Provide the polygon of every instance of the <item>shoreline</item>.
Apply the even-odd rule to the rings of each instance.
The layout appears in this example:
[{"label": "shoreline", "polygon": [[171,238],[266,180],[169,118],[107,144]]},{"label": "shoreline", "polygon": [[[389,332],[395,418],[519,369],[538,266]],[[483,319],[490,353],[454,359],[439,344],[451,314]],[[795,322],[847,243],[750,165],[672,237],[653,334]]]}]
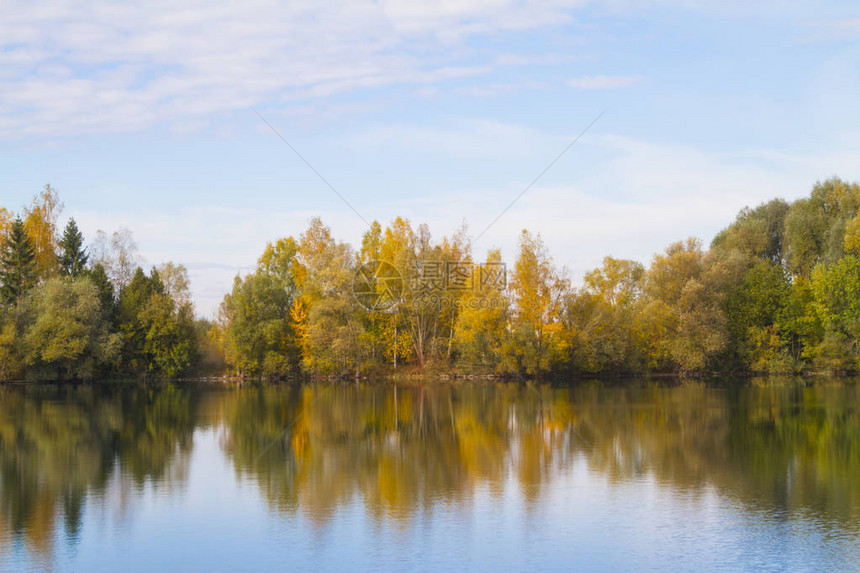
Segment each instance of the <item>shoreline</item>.
[{"label": "shoreline", "polygon": [[796,373],[781,372],[777,373],[742,371],[619,373],[572,374],[552,376],[533,376],[489,373],[485,372],[406,371],[402,372],[383,372],[356,376],[298,374],[285,377],[239,376],[230,375],[212,376],[189,376],[173,378],[115,378],[39,380],[0,380],[0,387],[12,386],[101,385],[213,384],[227,386],[242,386],[262,384],[327,383],[432,383],[481,382],[571,384],[599,381],[617,383],[652,380],[656,382],[685,381],[747,380],[756,378],[808,380],[818,378],[845,379],[860,376],[860,372],[846,371],[815,371]]}]

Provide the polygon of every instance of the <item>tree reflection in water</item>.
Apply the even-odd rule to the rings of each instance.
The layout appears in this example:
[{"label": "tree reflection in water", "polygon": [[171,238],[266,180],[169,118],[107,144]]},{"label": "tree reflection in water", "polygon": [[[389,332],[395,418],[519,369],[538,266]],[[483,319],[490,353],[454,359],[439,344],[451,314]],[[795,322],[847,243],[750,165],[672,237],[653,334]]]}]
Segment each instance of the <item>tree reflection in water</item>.
[{"label": "tree reflection in water", "polygon": [[800,511],[855,533],[860,507],[860,396],[854,382],[776,383],[756,379],[750,383],[712,387],[694,381],[671,387],[645,383],[610,386],[594,382],[567,387],[483,384],[406,386],[376,385],[265,385],[237,390],[182,385],[154,389],[132,386],[0,387],[0,544],[23,541],[31,553],[49,557],[58,535],[73,545],[81,530],[84,507],[96,498],[120,519],[134,519],[133,508],[143,487],[186,488],[195,430],[214,429],[238,479],[251,480],[272,509],[290,515],[298,513],[322,529],[344,505],[359,502],[373,520],[407,524],[417,515],[472,503],[479,488],[498,498],[513,486],[529,507],[539,501],[546,487],[581,467],[615,484],[650,476],[661,486],[697,495],[712,487],[747,511],[765,510],[788,518]]}]

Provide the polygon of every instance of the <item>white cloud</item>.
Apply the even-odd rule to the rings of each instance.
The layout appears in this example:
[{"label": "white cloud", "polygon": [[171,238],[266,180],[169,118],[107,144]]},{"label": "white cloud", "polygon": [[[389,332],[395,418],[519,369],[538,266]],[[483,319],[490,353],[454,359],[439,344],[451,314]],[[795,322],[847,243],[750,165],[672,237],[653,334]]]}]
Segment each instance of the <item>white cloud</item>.
[{"label": "white cloud", "polygon": [[[0,11],[0,139],[46,138],[88,134],[139,131],[155,125],[183,124],[183,130],[224,113],[260,106],[308,105],[310,100],[353,91],[397,84],[413,84],[420,94],[429,94],[433,84],[459,78],[479,77],[502,66],[539,66],[569,62],[584,57],[576,53],[518,54],[507,46],[502,54],[476,49],[468,42],[476,36],[556,26],[571,22],[577,10],[586,5],[597,5],[613,14],[628,14],[661,6],[704,10],[706,3],[671,0],[637,4],[614,0],[455,0],[346,0],[330,3],[302,0],[280,3],[263,0],[232,2],[227,0],[96,2],[60,0],[44,6],[23,0],[7,0]],[[639,76],[597,75],[570,79],[568,84],[579,89],[625,88],[644,79]],[[510,88],[498,84],[472,87],[474,95],[491,95]],[[566,46],[580,44],[584,38],[565,34]],[[854,30],[857,22],[847,19],[841,27]]]},{"label": "white cloud", "polygon": [[[541,58],[505,54],[496,61],[492,54],[476,55],[461,46],[462,40],[476,34],[551,25],[568,20],[567,10],[581,3],[575,0],[555,2],[501,0],[441,1],[431,2],[352,0],[328,5],[309,0],[280,4],[265,1],[176,3],[172,2],[86,3],[59,1],[48,7],[15,0],[4,3],[0,27],[0,139],[143,130],[155,124],[181,122],[191,126],[199,118],[260,105],[302,101],[355,90],[400,83],[431,84],[449,79],[481,75],[499,66],[532,64]],[[476,63],[463,59],[470,54],[480,60]]]},{"label": "white cloud", "polygon": [[572,87],[583,90],[596,90],[626,88],[642,82],[645,79],[639,75],[614,76],[599,75],[597,76],[585,76],[568,80],[567,84]]}]

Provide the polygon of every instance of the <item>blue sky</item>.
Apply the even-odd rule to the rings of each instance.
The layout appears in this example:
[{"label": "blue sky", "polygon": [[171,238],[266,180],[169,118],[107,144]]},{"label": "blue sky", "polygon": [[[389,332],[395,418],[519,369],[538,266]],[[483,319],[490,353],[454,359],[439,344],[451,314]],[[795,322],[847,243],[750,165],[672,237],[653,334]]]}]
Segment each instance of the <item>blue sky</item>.
[{"label": "blue sky", "polygon": [[268,240],[301,233],[310,217],[321,215],[339,238],[358,244],[365,224],[257,117],[259,111],[368,220],[388,221],[399,214],[429,225],[437,239],[466,221],[475,236],[601,111],[608,110],[586,135],[474,245],[477,256],[496,246],[512,261],[519,229],[540,232],[559,266],[565,266],[575,281],[607,255],[647,261],[670,242],[695,235],[707,242],[743,208],[777,196],[793,199],[807,193],[815,181],[835,175],[856,181],[860,158],[860,8],[848,2],[540,2],[499,0],[419,2],[357,0],[343,3],[298,2],[92,3],[86,7],[58,1],[46,8],[13,1],[0,5],[0,205],[18,210],[48,181],[58,190],[66,206],[62,219],[74,216],[88,237],[123,226],[132,230],[147,266],[170,260],[187,265],[199,314],[211,316],[236,273],[248,271]]}]

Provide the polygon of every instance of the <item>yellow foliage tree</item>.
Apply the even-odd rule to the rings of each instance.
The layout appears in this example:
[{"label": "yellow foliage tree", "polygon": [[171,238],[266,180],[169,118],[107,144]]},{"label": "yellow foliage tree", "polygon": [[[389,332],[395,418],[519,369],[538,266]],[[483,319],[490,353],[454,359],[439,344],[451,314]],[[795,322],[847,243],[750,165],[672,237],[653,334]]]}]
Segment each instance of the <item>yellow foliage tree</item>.
[{"label": "yellow foliage tree", "polygon": [[[480,282],[483,277],[477,277],[478,288],[474,296],[465,299],[463,306],[456,320],[454,340],[459,360],[467,366],[488,367],[500,364],[502,345],[506,333],[509,305],[503,289],[505,285],[494,281],[486,281]],[[499,250],[492,250],[488,254],[484,268],[477,271],[479,273],[501,269],[501,254]]]},{"label": "yellow foliage tree", "polygon": [[5,237],[14,219],[14,215],[15,214],[3,207],[0,207],[0,240]]},{"label": "yellow foliage tree", "polygon": [[548,372],[554,367],[565,363],[570,344],[565,329],[561,328],[561,314],[565,296],[569,289],[569,282],[556,270],[541,238],[523,230],[520,239],[520,247],[510,287],[515,307],[511,336],[505,346],[503,368],[508,371],[526,373],[532,375]]},{"label": "yellow foliage tree", "polygon": [[31,205],[25,210],[24,219],[25,228],[35,248],[37,271],[40,278],[47,278],[56,274],[58,267],[57,249],[58,245],[58,235],[57,220],[64,207],[55,191],[48,183],[41,192],[33,198]]}]

